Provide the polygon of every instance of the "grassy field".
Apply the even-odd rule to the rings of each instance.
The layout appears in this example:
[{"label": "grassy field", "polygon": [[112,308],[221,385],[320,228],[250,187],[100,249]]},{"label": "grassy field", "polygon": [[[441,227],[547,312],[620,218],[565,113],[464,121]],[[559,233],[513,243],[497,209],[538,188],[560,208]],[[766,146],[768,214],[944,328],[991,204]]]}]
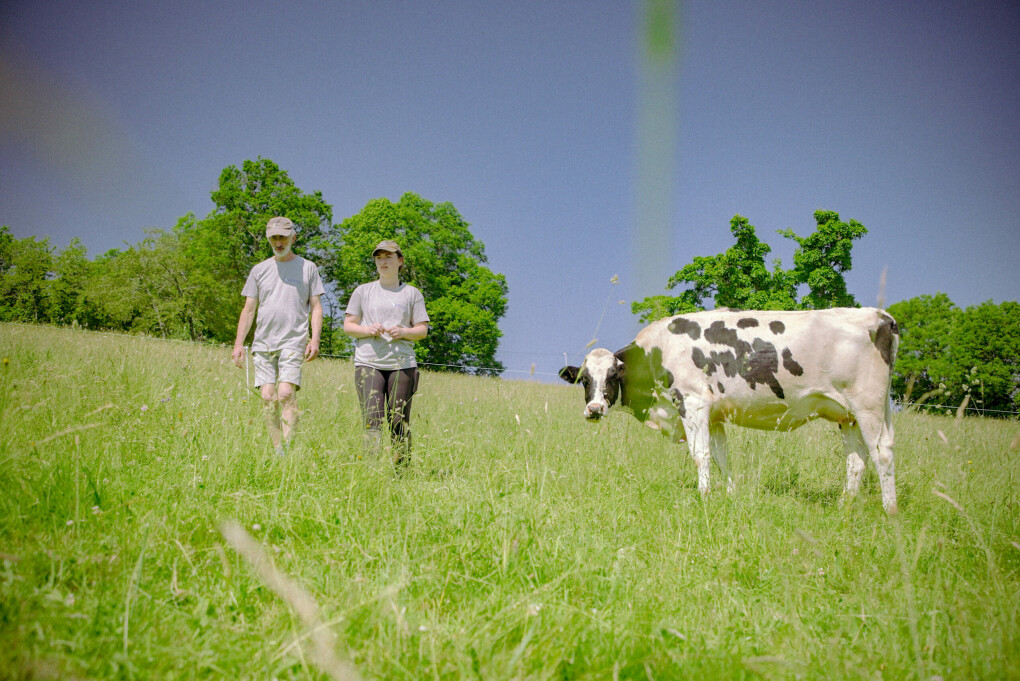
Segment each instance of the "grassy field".
[{"label": "grassy field", "polygon": [[[415,401],[414,463],[404,476],[359,460],[360,430],[350,363],[325,359],[306,366],[299,443],[285,460],[271,455],[257,399],[224,348],[0,323],[0,678],[157,679],[223,678],[512,679],[1020,679],[1020,423],[904,414],[896,416],[899,518],[883,514],[871,463],[860,498],[840,506],[845,464],[837,429],[821,423],[784,435],[731,428],[731,460],[738,488],[700,499],[689,454],[622,413],[592,425],[581,419],[581,392],[566,386],[426,373]],[[246,530],[283,576],[274,577],[247,560],[223,534],[230,520]],[[287,603],[276,580],[290,581],[318,604]]]}]

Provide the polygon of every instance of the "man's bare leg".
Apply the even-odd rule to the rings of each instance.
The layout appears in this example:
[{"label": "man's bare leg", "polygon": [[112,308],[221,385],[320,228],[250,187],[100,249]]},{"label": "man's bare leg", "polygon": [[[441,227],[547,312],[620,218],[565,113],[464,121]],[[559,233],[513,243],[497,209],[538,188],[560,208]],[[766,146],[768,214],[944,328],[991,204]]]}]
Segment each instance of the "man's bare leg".
[{"label": "man's bare leg", "polygon": [[265,384],[261,386],[261,394],[263,401],[263,412],[271,442],[275,450],[280,451],[281,447],[281,420],[278,397],[275,384]]},{"label": "man's bare leg", "polygon": [[281,406],[282,416],[281,420],[282,432],[282,444],[286,447],[290,442],[296,430],[298,424],[299,416],[297,405],[297,393],[295,385],[287,382],[280,382],[277,397],[277,401]]}]

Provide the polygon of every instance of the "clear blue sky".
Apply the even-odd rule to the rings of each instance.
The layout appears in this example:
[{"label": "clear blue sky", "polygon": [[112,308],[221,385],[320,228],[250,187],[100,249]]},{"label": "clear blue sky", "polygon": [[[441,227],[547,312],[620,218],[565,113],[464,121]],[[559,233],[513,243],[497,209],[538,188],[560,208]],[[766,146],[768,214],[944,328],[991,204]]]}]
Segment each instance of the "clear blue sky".
[{"label": "clear blue sky", "polygon": [[[304,192],[321,191],[339,223],[377,196],[396,200],[407,190],[455,206],[487,249],[490,268],[507,276],[510,292],[500,356],[511,378],[527,378],[533,362],[541,380],[551,380],[566,356],[576,364],[593,338],[613,350],[625,345],[640,328],[629,302],[664,291],[666,278],[697,255],[715,255],[732,245],[728,220],[745,215],[788,268],[794,245],[774,232],[787,227],[804,236],[813,231],[813,211],[831,209],[863,223],[870,233],[856,244],[848,286],[861,304],[875,305],[886,268],[885,303],[942,291],[960,306],[1020,299],[1020,4],[979,0],[896,2],[869,0],[698,1],[682,3],[678,67],[665,86],[664,112],[650,149],[667,161],[650,183],[638,187],[639,168],[657,168],[638,152],[639,122],[651,101],[641,67],[641,4],[614,0],[490,2],[471,1],[269,2],[7,0],[0,16],[0,220],[18,237],[47,236],[58,250],[80,236],[92,256],[142,240],[145,227],[170,228],[189,211],[202,218],[214,208],[209,196],[223,167],[261,156],[278,163]],[[651,245],[635,246],[638,221],[651,195],[669,229]]]}]

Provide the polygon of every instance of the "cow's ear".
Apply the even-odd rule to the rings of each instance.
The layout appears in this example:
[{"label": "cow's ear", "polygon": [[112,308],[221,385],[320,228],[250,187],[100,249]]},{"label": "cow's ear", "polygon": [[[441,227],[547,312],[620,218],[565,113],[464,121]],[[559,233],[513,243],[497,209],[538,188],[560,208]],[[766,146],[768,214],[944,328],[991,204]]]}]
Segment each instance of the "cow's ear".
[{"label": "cow's ear", "polygon": [[575,366],[564,366],[559,372],[560,378],[567,382],[572,384],[577,382],[579,367]]}]

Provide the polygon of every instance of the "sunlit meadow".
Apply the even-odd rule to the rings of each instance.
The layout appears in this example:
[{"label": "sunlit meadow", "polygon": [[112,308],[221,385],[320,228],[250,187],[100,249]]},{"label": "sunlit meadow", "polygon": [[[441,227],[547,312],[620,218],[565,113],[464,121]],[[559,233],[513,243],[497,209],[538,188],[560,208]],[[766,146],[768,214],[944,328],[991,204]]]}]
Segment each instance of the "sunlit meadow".
[{"label": "sunlit meadow", "polygon": [[[582,397],[570,386],[425,373],[414,406],[413,465],[399,477],[387,466],[359,460],[361,437],[350,363],[329,358],[306,365],[297,445],[283,460],[270,451],[259,403],[225,348],[3,323],[0,342],[0,678],[107,679],[273,678],[460,679],[1003,679],[1020,677],[1019,422],[911,414],[896,415],[899,518],[883,514],[871,463],[860,498],[840,505],[845,466],[837,429],[820,423],[786,435],[731,428],[731,462],[739,485],[732,495],[719,488],[703,502],[687,452],[621,413],[593,425],[581,419]],[[281,575],[317,605],[313,624],[223,534],[230,520],[245,530]],[[337,669],[317,657],[314,644],[326,633]]]}]

